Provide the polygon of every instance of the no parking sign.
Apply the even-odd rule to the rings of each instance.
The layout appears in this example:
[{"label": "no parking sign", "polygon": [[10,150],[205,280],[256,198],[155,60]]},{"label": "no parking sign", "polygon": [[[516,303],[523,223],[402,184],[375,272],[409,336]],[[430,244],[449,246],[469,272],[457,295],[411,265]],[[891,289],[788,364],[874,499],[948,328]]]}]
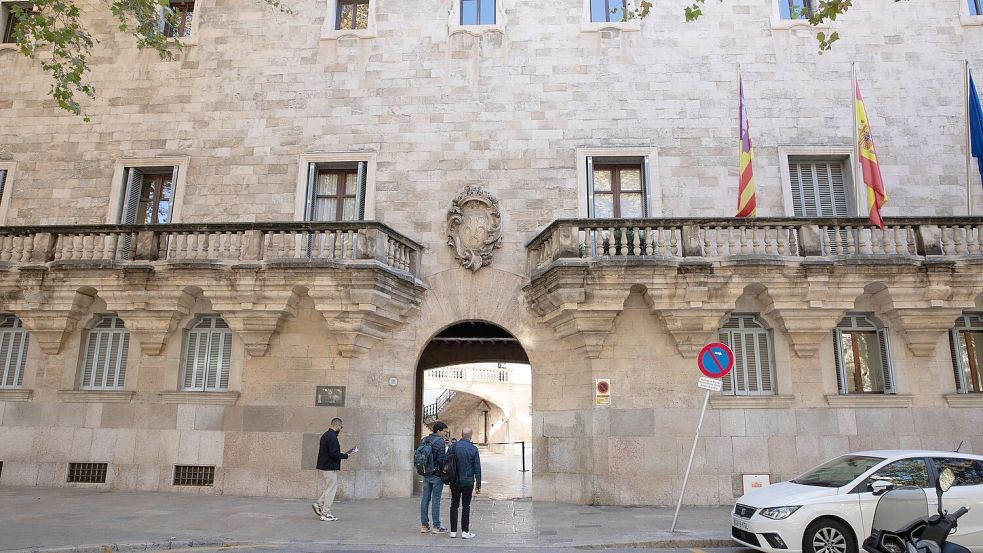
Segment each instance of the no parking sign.
[{"label": "no parking sign", "polygon": [[734,366],[735,358],[733,351],[725,344],[718,342],[708,344],[701,349],[698,355],[698,366],[701,372],[707,377],[718,379],[727,375]]}]

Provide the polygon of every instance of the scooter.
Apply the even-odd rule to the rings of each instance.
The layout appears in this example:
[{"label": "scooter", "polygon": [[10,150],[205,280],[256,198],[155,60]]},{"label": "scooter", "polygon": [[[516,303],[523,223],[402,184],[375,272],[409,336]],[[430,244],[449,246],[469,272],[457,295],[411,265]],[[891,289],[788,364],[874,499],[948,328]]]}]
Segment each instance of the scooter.
[{"label": "scooter", "polygon": [[[880,489],[884,494],[878,502],[873,522],[871,535],[863,542],[863,549],[869,553],[970,553],[967,548],[947,541],[948,537],[956,528],[958,519],[969,511],[965,506],[952,513],[943,510],[942,497],[953,485],[955,477],[951,469],[945,467],[939,475],[936,484],[936,491],[938,498],[938,513],[929,517],[927,496],[921,488]],[[879,487],[875,484],[875,490]]]}]

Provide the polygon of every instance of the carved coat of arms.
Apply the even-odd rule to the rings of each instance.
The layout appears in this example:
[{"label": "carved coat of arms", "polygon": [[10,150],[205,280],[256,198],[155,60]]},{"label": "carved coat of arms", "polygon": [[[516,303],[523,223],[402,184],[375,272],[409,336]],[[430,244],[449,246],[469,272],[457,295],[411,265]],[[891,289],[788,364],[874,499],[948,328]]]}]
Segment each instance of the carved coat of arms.
[{"label": "carved coat of arms", "polygon": [[469,185],[453,200],[451,208],[448,212],[448,245],[454,249],[455,256],[462,266],[475,272],[482,267],[491,263],[493,249],[502,247],[501,216],[498,199],[480,186]]}]

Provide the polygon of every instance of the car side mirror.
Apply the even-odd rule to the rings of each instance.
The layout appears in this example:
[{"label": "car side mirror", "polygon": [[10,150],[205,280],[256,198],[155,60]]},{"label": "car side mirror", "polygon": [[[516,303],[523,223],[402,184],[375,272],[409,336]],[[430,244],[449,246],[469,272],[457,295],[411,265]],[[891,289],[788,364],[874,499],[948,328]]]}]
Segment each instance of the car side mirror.
[{"label": "car side mirror", "polygon": [[880,480],[874,482],[869,486],[874,496],[879,496],[893,489],[896,486],[892,483],[887,481]]}]

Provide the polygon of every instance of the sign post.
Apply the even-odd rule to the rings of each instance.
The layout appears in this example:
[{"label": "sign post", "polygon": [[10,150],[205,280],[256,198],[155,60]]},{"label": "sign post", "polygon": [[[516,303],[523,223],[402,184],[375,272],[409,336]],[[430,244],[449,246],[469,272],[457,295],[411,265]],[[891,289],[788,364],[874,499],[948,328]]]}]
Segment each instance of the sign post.
[{"label": "sign post", "polygon": [[699,378],[698,386],[706,391],[702,408],[683,482],[672,523],[670,532],[675,532],[675,528],[688,481],[695,452],[708,403],[711,391],[722,391],[722,383],[720,379],[728,374],[733,367],[735,359],[733,352],[728,346],[722,343],[716,342],[705,345],[699,353],[697,358],[699,370],[705,375]]}]

